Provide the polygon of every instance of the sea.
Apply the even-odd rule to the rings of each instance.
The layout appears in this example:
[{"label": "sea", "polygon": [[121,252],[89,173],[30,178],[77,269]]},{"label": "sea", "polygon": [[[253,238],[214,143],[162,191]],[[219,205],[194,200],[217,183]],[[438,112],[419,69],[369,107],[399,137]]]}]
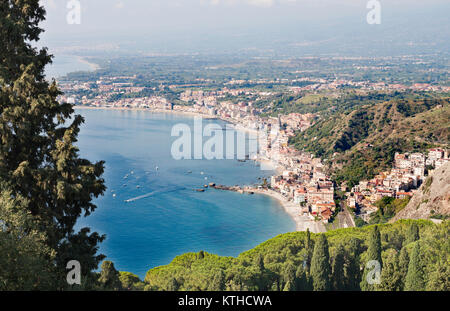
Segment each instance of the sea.
[{"label": "sea", "polygon": [[[223,256],[236,256],[279,234],[295,231],[295,223],[276,200],[268,196],[244,194],[208,188],[203,192],[198,192],[205,184],[214,183],[224,185],[255,185],[271,175],[273,171],[263,171],[255,161],[221,160],[175,160],[171,153],[172,144],[178,137],[171,136],[172,128],[178,124],[186,124],[192,129],[195,121],[192,116],[170,113],[156,113],[148,111],[76,109],[85,119],[80,132],[77,144],[81,156],[92,161],[104,160],[106,169],[103,176],[107,189],[103,196],[94,200],[98,208],[90,216],[81,218],[77,224],[77,229],[85,227],[106,235],[106,239],[101,245],[99,251],[107,256],[107,260],[113,261],[117,270],[131,272],[143,279],[150,268],[168,264],[177,256],[187,252],[197,252],[201,250]],[[203,120],[203,126],[213,122],[225,128],[225,123],[220,120]]]}]

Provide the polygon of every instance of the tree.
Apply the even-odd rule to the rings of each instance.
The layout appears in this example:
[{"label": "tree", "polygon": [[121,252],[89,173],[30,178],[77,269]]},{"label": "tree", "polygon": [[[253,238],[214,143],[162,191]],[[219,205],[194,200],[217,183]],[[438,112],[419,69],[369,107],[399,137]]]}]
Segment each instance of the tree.
[{"label": "tree", "polygon": [[399,270],[398,261],[398,255],[394,250],[390,250],[386,259],[384,263],[383,268],[381,274],[381,283],[377,287],[378,290],[385,291],[398,291],[402,290],[402,282],[401,275]]},{"label": "tree", "polygon": [[58,102],[57,97],[61,94],[54,80],[51,84],[45,80],[44,67],[52,62],[46,48],[36,49],[31,44],[38,41],[42,30],[37,25],[44,20],[45,11],[36,0],[5,0],[0,2],[0,30],[2,41],[0,48],[0,141],[0,172],[4,179],[10,181],[12,196],[20,196],[28,200],[21,208],[32,215],[39,231],[45,234],[47,246],[56,252],[55,262],[61,274],[61,287],[65,286],[65,267],[68,261],[75,259],[81,263],[82,273],[87,274],[97,267],[104,256],[96,254],[99,244],[104,238],[86,228],[78,232],[73,231],[76,221],[83,214],[87,217],[97,208],[92,202],[93,198],[100,196],[105,190],[104,182],[101,176],[104,170],[104,162],[93,163],[79,157],[78,150],[75,145],[81,124],[85,121],[80,115],[74,115],[73,105]]},{"label": "tree", "polygon": [[55,256],[54,251],[45,244],[45,235],[38,231],[35,227],[34,221],[30,213],[25,211],[23,207],[28,204],[27,200],[21,197],[13,197],[11,191],[9,191],[5,185],[0,183],[0,291],[27,290],[51,290],[55,288],[55,279],[56,275],[52,260]]},{"label": "tree", "polygon": [[296,286],[295,284],[296,290],[302,290],[306,291],[307,290],[311,290],[310,282],[309,281],[307,276],[306,271],[303,265],[299,265],[296,271]]},{"label": "tree", "polygon": [[315,244],[311,265],[311,275],[313,282],[313,289],[316,291],[326,291],[331,289],[330,275],[331,273],[330,269],[329,256],[328,242],[326,237],[324,234],[320,234],[318,240]]},{"label": "tree", "polygon": [[[371,261],[377,261],[382,268],[381,247],[381,236],[379,231],[378,226],[374,226],[369,236],[368,241],[368,247],[366,259],[366,263],[369,263]],[[361,289],[365,291],[371,291],[375,290],[374,284],[369,284],[367,281],[367,276],[370,271],[365,266],[364,271],[363,278],[361,282]]]},{"label": "tree", "polygon": [[421,291],[425,290],[425,280],[424,265],[421,253],[420,252],[420,246],[419,242],[416,242],[412,251],[407,274],[405,282],[405,291]]},{"label": "tree", "polygon": [[145,284],[145,283],[140,280],[138,276],[132,273],[128,272],[121,272],[123,271],[119,272],[119,279],[121,283],[121,288],[125,290],[140,291],[144,290]]},{"label": "tree", "polygon": [[337,291],[339,290],[343,290],[345,286],[344,271],[344,252],[345,252],[343,247],[341,243],[337,249],[336,254],[333,260],[332,269],[332,288]]},{"label": "tree", "polygon": [[290,262],[289,261],[283,270],[282,275],[283,280],[285,284],[284,289],[286,291],[291,291],[295,290],[296,280],[296,270],[294,265]]},{"label": "tree", "polygon": [[101,271],[100,276],[98,280],[99,282],[102,286],[104,290],[110,290],[115,291],[120,290],[122,289],[119,272],[115,269],[114,264],[110,261],[104,261],[101,266]]},{"label": "tree", "polygon": [[223,271],[222,270],[218,270],[215,274],[214,272],[214,276],[210,285],[209,291],[223,291],[225,288],[225,276]]},{"label": "tree", "polygon": [[450,289],[450,267],[444,262],[439,261],[437,267],[430,274],[429,280],[427,286],[427,290],[434,291],[449,291]]},{"label": "tree", "polygon": [[344,268],[345,282],[345,289],[355,291],[360,289],[361,272],[360,267],[360,260],[359,256],[361,247],[361,240],[356,238],[352,238],[349,243],[349,250],[345,254],[345,264]]},{"label": "tree", "polygon": [[401,249],[399,256],[398,263],[398,268],[400,283],[400,290],[403,290],[405,285],[405,281],[407,274],[408,270],[409,262],[410,261],[408,252],[406,246]]},{"label": "tree", "polygon": [[309,274],[311,265],[311,261],[314,248],[314,245],[312,240],[311,239],[311,234],[309,228],[307,228],[305,242],[306,253],[305,264],[307,274]]},{"label": "tree", "polygon": [[417,224],[416,223],[412,223],[408,228],[406,240],[406,244],[408,244],[416,241],[419,240],[420,236],[419,235],[419,228]]}]

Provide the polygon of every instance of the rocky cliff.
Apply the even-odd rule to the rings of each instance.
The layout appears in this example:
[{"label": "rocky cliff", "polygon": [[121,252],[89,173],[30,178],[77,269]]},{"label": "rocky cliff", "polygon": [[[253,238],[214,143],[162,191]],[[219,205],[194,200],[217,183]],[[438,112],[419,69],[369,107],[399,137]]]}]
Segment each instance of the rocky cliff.
[{"label": "rocky cliff", "polygon": [[426,219],[435,216],[450,216],[450,163],[448,163],[443,166],[435,170],[425,181],[421,186],[416,194],[412,198],[408,205],[395,216],[391,221],[393,222],[399,219]]}]

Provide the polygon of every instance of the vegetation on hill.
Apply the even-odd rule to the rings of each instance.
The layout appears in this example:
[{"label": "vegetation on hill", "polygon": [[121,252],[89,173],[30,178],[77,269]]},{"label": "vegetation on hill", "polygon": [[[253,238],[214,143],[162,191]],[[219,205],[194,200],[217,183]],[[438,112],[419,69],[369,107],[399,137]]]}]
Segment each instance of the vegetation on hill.
[{"label": "vegetation on hill", "polygon": [[450,99],[442,98],[414,100],[396,100],[359,107],[349,112],[338,113],[321,120],[309,129],[290,140],[292,144],[299,149],[311,152],[317,156],[330,159],[330,167],[337,182],[347,181],[351,186],[363,179],[371,178],[381,171],[392,167],[393,159],[396,152],[404,152],[423,151],[434,146],[448,146],[450,142]]},{"label": "vegetation on hill", "polygon": [[[337,290],[400,290],[413,289],[421,286],[427,290],[450,290],[450,244],[449,239],[450,221],[437,225],[429,221],[402,220],[393,224],[334,230],[323,234],[311,234],[307,232],[299,232],[284,234],[267,241],[235,258],[218,256],[203,252],[199,253],[188,253],[177,257],[168,265],[149,270],[145,279],[147,290],[201,290],[322,290],[326,289]],[[382,269],[380,283],[372,285],[363,277],[370,272],[366,265],[369,260],[379,260]],[[420,247],[420,263],[417,258],[415,247]],[[332,275],[341,277],[336,279]]]}]

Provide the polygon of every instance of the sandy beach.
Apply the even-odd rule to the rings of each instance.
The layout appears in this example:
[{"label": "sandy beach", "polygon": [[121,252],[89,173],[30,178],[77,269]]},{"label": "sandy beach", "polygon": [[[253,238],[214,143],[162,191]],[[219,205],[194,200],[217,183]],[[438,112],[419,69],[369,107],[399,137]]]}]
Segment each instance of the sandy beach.
[{"label": "sandy beach", "polygon": [[309,228],[310,232],[317,233],[326,232],[326,228],[322,222],[313,220],[308,216],[302,214],[301,207],[293,202],[289,201],[280,194],[272,190],[252,189],[255,194],[261,194],[270,196],[278,200],[285,210],[291,217],[295,221],[296,225],[296,231],[305,231]]},{"label": "sandy beach", "polygon": [[109,110],[130,111],[141,111],[157,113],[163,113],[176,114],[197,117],[201,117],[205,119],[220,119],[217,117],[211,116],[193,112],[174,110],[157,109],[141,108],[118,107],[97,107],[89,106],[75,105],[74,108],[77,109],[101,110]]}]

